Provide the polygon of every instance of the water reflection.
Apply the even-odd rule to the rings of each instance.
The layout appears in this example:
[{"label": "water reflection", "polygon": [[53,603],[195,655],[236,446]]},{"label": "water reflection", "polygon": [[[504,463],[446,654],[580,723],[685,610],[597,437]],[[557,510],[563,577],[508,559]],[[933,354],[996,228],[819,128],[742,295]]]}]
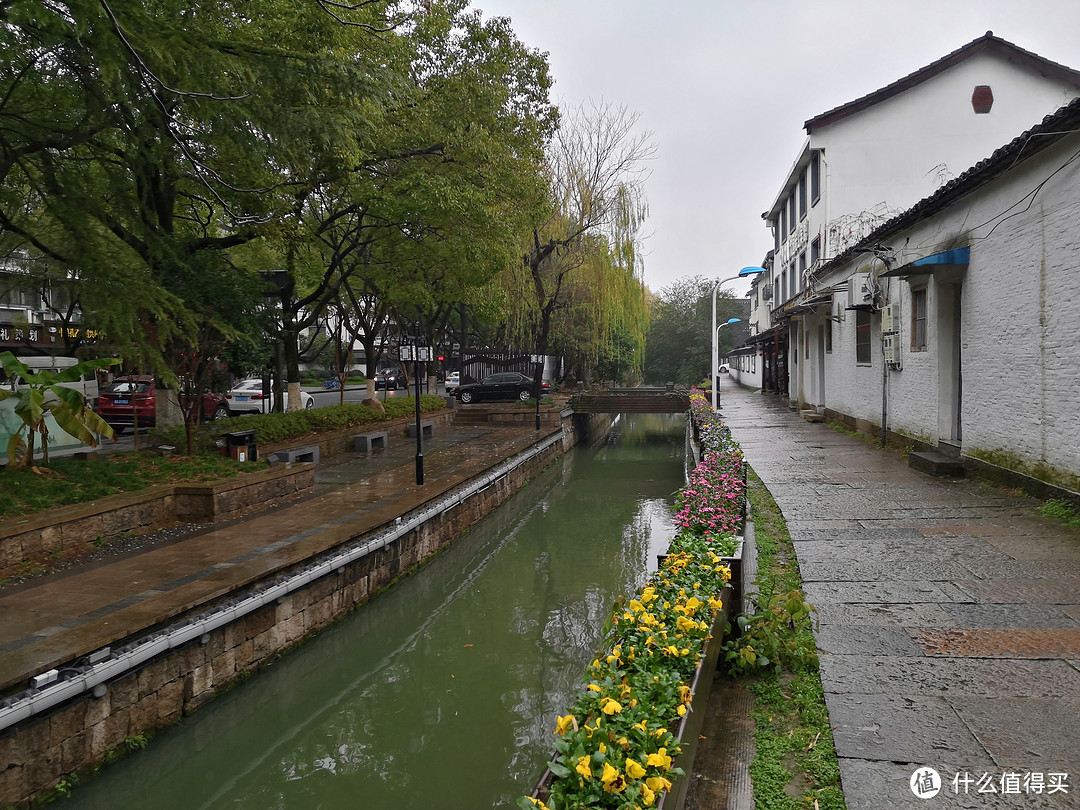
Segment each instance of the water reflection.
[{"label": "water reflection", "polygon": [[581,450],[564,457],[500,509],[417,572],[295,652],[158,736],[148,748],[113,765],[58,806],[74,808],[251,808],[355,808],[506,807],[530,787],[550,753],[555,715],[572,701],[616,596],[638,589],[670,535],[670,497],[682,483],[682,417],[638,415],[621,418],[614,440],[595,451]]}]

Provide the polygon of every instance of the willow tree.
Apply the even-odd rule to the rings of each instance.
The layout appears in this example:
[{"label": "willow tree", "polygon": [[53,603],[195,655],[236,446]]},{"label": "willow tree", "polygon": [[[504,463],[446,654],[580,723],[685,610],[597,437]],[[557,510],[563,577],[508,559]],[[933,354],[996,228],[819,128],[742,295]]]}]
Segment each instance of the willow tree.
[{"label": "willow tree", "polygon": [[[520,285],[526,291],[515,314],[518,335],[534,344],[537,354],[548,354],[561,315],[566,314],[567,337],[572,336],[571,323],[588,323],[590,334],[578,334],[593,341],[584,356],[595,359],[598,350],[622,326],[642,335],[646,310],[641,275],[640,238],[647,211],[645,196],[646,163],[656,152],[649,132],[636,132],[639,115],[621,107],[602,104],[577,108],[564,115],[546,151],[547,215],[534,222],[520,266],[507,280],[513,286]],[[535,385],[539,388],[543,369],[535,371]]]}]

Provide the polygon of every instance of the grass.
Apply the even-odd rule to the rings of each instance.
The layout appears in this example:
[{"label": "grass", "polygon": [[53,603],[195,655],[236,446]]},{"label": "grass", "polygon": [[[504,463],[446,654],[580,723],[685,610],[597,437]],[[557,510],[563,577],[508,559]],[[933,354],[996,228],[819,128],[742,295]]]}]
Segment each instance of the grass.
[{"label": "grass", "polygon": [[[779,632],[789,635],[782,640],[784,647],[804,653],[782,659],[779,672],[770,668],[748,685],[754,696],[754,708],[756,756],[750,768],[756,807],[760,810],[842,810],[846,807],[840,784],[840,774],[817,665],[813,635],[809,620],[783,624]],[[770,596],[800,591],[802,584],[792,543],[780,510],[759,478],[751,472],[749,479],[748,496],[752,507],[759,558],[759,603],[765,604]]]},{"label": "grass", "polygon": [[115,493],[140,490],[156,484],[209,481],[233,476],[242,471],[250,471],[252,466],[214,455],[183,457],[168,457],[139,453],[125,453],[101,456],[89,461],[81,461],[70,458],[53,458],[45,475],[39,475],[29,470],[0,469],[0,517],[18,516],[59,506],[87,502]]},{"label": "grass", "polygon": [[1051,500],[1041,506],[1038,511],[1045,517],[1059,521],[1065,526],[1076,527],[1080,526],[1080,514],[1071,505],[1064,501],[1060,500]]}]

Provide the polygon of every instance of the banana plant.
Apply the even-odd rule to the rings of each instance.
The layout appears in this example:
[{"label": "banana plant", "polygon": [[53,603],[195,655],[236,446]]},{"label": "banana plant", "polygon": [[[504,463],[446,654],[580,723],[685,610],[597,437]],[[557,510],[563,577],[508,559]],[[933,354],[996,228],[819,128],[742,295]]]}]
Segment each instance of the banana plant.
[{"label": "banana plant", "polygon": [[87,360],[57,372],[43,370],[35,372],[19,360],[9,351],[0,352],[0,363],[9,379],[16,383],[12,390],[0,389],[0,401],[15,398],[14,413],[21,419],[26,430],[25,440],[20,429],[10,437],[6,448],[11,469],[33,468],[35,437],[40,434],[44,465],[48,465],[48,431],[45,417],[51,413],[61,430],[95,448],[98,443],[98,434],[113,438],[114,430],[88,406],[79,392],[60,384],[77,382],[85,373],[121,363],[118,358]]}]

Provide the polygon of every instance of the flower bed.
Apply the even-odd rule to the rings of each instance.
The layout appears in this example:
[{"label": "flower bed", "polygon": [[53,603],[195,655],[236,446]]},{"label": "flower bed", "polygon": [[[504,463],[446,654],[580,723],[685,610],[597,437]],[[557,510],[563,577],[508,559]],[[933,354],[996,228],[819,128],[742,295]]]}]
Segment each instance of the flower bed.
[{"label": "flower bed", "polygon": [[628,606],[616,608],[606,634],[605,655],[598,656],[587,669],[585,690],[566,715],[557,718],[555,754],[533,795],[519,799],[519,807],[563,810],[585,806],[638,809],[656,806],[685,772],[673,763],[684,746],[678,737],[693,700],[692,683],[708,658],[705,651],[720,617],[731,574],[722,557],[734,552],[734,530],[742,521],[745,485],[742,456],[726,428],[697,394],[691,397],[693,418],[703,440],[703,460],[678,498],[678,532],[660,569]]}]

